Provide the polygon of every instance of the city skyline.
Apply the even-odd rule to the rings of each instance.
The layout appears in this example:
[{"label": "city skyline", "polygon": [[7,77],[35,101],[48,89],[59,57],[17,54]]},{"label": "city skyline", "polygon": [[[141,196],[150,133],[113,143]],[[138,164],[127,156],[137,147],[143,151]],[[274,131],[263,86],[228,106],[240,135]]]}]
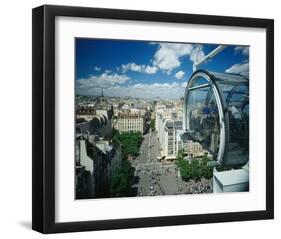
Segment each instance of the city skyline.
[{"label": "city skyline", "polygon": [[[183,97],[186,84],[192,73],[193,62],[200,59],[217,47],[219,45],[211,44],[169,43],[121,40],[89,39],[78,38],[76,41],[76,74],[75,78],[76,90],[76,94],[80,95],[97,96],[101,96],[101,88],[105,97],[119,97],[124,98],[128,97],[150,99],[174,99]],[[235,46],[228,46],[224,51],[217,55],[215,59],[204,64],[204,69],[212,71],[242,74],[248,77],[249,69],[249,47]]]}]

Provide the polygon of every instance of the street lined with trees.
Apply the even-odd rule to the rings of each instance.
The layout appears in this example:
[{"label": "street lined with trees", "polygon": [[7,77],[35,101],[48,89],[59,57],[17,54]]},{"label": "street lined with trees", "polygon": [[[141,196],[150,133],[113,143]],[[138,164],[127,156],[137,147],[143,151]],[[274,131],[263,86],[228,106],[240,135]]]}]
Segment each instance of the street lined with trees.
[{"label": "street lined with trees", "polygon": [[183,151],[179,151],[178,156],[177,154],[176,164],[178,167],[180,171],[182,179],[187,182],[187,181],[191,180],[198,181],[202,178],[209,179],[213,177],[213,168],[208,166],[208,162],[212,160],[210,159],[209,159],[207,155],[205,155],[201,158],[192,158],[191,160],[187,159],[184,159]]},{"label": "street lined with trees", "polygon": [[141,132],[131,132],[121,133],[121,135],[118,131],[114,131],[114,139],[120,142],[121,146],[122,164],[118,171],[114,176],[111,183],[110,190],[112,197],[123,197],[132,195],[131,188],[134,182],[134,178],[135,168],[133,167],[127,157],[137,157],[139,154],[139,149],[143,139]]}]

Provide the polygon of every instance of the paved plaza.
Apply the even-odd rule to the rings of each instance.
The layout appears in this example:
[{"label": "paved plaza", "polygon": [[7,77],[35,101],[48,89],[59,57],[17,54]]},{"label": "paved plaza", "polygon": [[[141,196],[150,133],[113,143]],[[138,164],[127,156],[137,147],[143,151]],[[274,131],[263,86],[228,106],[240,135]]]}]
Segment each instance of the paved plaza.
[{"label": "paved plaza", "polygon": [[212,193],[212,180],[207,180],[203,179],[197,182],[192,181],[186,182],[181,179],[180,174],[176,165],[174,162],[158,161],[157,162],[157,158],[160,154],[160,148],[159,143],[156,132],[149,132],[148,134],[144,135],[144,139],[140,148],[140,155],[132,161],[132,165],[135,169],[135,175],[136,181],[133,187],[137,192],[137,196],[145,196],[168,195],[186,194],[205,193]]}]

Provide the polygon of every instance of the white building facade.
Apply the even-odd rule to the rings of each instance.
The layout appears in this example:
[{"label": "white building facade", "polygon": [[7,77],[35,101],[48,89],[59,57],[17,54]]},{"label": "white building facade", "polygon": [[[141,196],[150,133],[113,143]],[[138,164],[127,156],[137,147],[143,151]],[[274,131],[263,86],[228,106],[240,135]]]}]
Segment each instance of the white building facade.
[{"label": "white building facade", "polygon": [[199,157],[203,156],[206,152],[200,143],[182,139],[181,135],[182,127],[182,115],[177,111],[180,111],[174,108],[172,109],[167,109],[163,106],[158,106],[156,112],[156,118],[155,125],[157,133],[161,148],[161,157],[165,157],[165,159],[169,159],[171,160],[176,159],[177,154],[179,150],[183,150],[184,154],[189,157]]},{"label": "white building facade", "polygon": [[120,133],[129,132],[139,132],[142,134],[144,133],[144,129],[145,125],[144,118],[139,115],[135,114],[120,114],[115,121],[114,126]]}]

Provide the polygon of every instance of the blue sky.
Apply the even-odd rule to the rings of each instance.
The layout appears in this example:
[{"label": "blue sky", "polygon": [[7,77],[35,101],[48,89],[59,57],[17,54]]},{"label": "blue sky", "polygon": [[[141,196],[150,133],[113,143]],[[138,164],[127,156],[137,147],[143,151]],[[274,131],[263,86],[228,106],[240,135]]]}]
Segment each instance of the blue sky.
[{"label": "blue sky", "polygon": [[[157,97],[164,98],[178,98],[183,96],[185,86],[192,73],[193,62],[203,57],[219,45],[205,44],[173,43],[118,40],[96,39],[85,39],[77,38],[76,43],[76,94],[99,96],[102,88],[105,96],[111,96],[148,98],[152,99]],[[228,46],[226,49],[219,53],[216,57],[200,66],[200,68],[212,71],[234,73],[248,75],[249,69],[249,48],[241,46]]]}]

